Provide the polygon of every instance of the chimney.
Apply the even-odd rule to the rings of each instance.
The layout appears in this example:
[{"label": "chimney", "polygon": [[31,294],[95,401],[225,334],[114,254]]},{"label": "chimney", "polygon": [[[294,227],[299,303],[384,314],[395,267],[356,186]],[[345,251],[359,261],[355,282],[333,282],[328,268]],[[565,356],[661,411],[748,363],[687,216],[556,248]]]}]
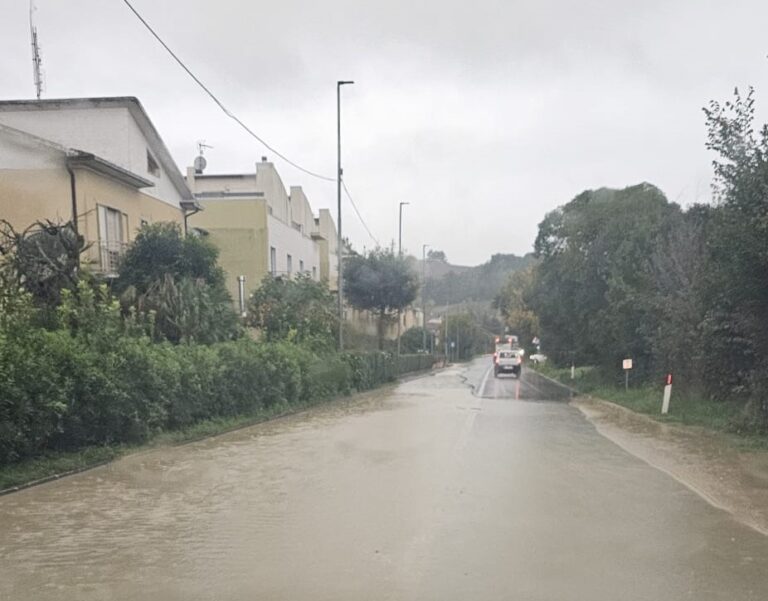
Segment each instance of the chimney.
[{"label": "chimney", "polygon": [[196,171],[195,167],[187,167],[186,180],[187,185],[191,192],[195,195],[195,185],[196,181],[195,174],[196,176]]}]

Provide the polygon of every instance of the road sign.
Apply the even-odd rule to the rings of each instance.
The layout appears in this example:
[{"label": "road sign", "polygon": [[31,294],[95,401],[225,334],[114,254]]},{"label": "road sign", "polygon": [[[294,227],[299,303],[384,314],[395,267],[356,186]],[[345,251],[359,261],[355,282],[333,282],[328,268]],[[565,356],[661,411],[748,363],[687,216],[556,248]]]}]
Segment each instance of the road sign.
[{"label": "road sign", "polygon": [[631,370],[633,367],[633,360],[631,359],[624,359],[623,362],[623,369],[626,370]]}]

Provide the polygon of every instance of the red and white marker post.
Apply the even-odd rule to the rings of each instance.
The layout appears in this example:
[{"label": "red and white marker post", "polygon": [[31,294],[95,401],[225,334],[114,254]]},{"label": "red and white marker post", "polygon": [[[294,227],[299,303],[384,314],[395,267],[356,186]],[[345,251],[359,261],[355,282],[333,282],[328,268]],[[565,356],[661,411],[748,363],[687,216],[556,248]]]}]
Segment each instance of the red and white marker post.
[{"label": "red and white marker post", "polygon": [[668,373],[666,376],[661,413],[664,415],[668,414],[670,401],[671,397],[672,385],[673,378],[671,373]]}]

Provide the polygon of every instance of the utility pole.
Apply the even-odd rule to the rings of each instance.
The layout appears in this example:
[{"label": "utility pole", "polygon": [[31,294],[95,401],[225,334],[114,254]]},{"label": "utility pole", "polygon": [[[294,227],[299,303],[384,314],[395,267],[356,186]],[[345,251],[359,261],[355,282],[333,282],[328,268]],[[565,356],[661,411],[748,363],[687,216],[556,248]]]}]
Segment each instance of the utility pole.
[{"label": "utility pole", "polygon": [[342,85],[351,85],[355,81],[337,81],[337,228],[337,253],[338,275],[337,291],[338,297],[339,337],[339,350],[343,350],[343,253],[342,220],[341,192],[342,184],[341,147],[341,123],[340,90]]},{"label": "utility pole", "polygon": [[456,328],[456,359],[457,363],[460,358],[460,321],[457,321]]},{"label": "utility pole", "polygon": [[423,244],[422,253],[422,280],[423,278],[422,287],[422,312],[423,316],[422,333],[422,348],[426,353],[426,329],[427,325],[426,312],[426,295],[425,297],[426,289],[426,250],[429,245],[427,244]]}]

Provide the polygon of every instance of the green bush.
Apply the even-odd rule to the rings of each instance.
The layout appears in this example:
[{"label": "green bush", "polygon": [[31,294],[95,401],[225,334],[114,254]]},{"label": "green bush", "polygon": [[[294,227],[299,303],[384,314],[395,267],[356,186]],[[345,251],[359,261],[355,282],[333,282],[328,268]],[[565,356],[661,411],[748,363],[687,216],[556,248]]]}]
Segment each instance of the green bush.
[{"label": "green bush", "polygon": [[347,352],[342,354],[342,358],[349,365],[351,372],[351,386],[358,391],[369,390],[383,383],[393,381],[397,375],[397,368],[395,356],[389,353],[381,352]]},{"label": "green bush", "polygon": [[259,342],[246,338],[207,345],[154,342],[139,328],[133,328],[121,318],[117,304],[102,291],[82,288],[71,295],[64,290],[55,330],[49,331],[33,324],[34,314],[20,311],[16,320],[0,318],[0,466],[53,451],[73,451],[84,447],[141,443],[160,431],[187,429],[207,419],[225,419],[300,406],[346,394],[353,390],[367,390],[395,379],[399,374],[430,368],[435,358],[428,355],[397,355],[381,352],[316,355],[304,346],[285,342]]}]

